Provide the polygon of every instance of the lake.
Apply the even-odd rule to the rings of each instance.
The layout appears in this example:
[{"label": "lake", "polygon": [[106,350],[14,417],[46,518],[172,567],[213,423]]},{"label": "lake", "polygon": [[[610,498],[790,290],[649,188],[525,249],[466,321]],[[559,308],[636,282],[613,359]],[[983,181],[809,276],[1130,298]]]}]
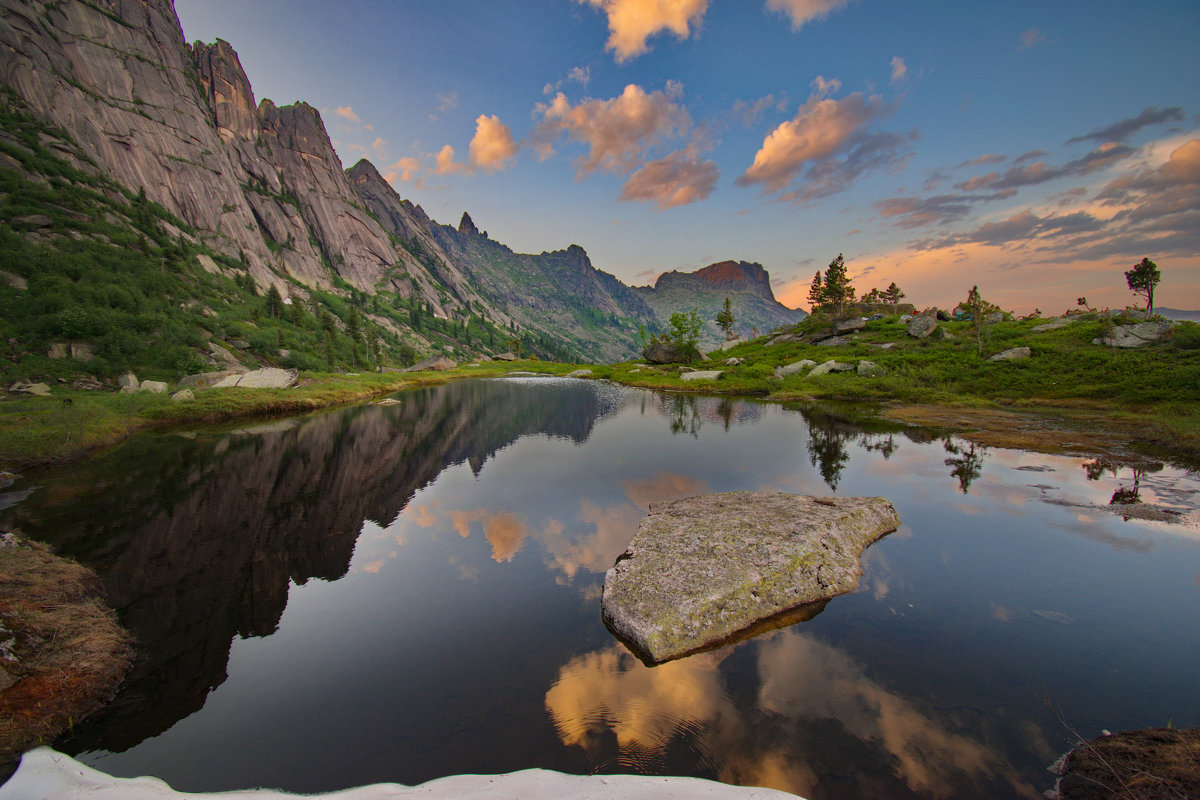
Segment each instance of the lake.
[{"label": "lake", "polygon": [[[1048,767],[1081,736],[1141,727],[1200,725],[1200,478],[1178,467],[1147,461],[1132,466],[973,445],[956,437],[856,420],[853,407],[788,408],[744,399],[655,393],[598,382],[547,377],[463,381],[399,393],[396,406],[364,405],[246,427],[138,435],[96,459],[67,468],[26,471],[0,498],[0,520],[95,568],[123,622],[137,637],[138,660],[114,702],[55,746],[116,776],[155,775],[186,792],[266,786],[311,793],[385,781],[413,784],[449,774],[506,772],[535,766],[571,772],[691,775],[789,790],[810,798],[1034,798],[1054,784]],[[893,501],[903,526],[866,550],[859,591],[833,599],[814,619],[746,641],[648,669],[602,626],[599,603],[604,572],[624,549],[650,504],[706,492],[765,489],[817,495],[881,495]],[[1112,501],[1155,506],[1164,520],[1128,519],[1111,511]]]}]

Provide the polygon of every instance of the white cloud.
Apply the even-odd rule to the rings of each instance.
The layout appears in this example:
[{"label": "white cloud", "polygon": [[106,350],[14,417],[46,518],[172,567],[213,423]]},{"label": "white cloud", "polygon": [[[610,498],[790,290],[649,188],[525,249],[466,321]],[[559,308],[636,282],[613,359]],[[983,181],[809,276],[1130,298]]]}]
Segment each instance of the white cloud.
[{"label": "white cloud", "polygon": [[620,199],[624,201],[656,202],[659,211],[706,199],[712,192],[721,172],[712,160],[700,161],[697,148],[689,147],[656,161],[649,162],[633,173],[623,188]]},{"label": "white cloud", "polygon": [[603,11],[607,16],[610,35],[605,48],[613,52],[618,63],[623,63],[636,56],[648,51],[647,39],[662,31],[670,31],[682,40],[688,38],[693,25],[698,24],[706,11],[709,0],[577,0],[583,4],[590,5]]},{"label": "white cloud", "polygon": [[534,111],[542,117],[533,138],[533,145],[543,159],[552,154],[555,143],[564,131],[571,140],[588,146],[588,154],[579,158],[577,165],[580,176],[589,174],[599,168],[615,172],[628,172],[641,164],[645,152],[657,143],[685,133],[691,124],[690,116],[681,104],[682,84],[670,80],[663,90],[648,93],[635,83],[627,85],[621,95],[609,100],[586,99],[573,106],[563,93],[559,92],[549,104],[538,104]]},{"label": "white cloud", "polygon": [[1020,36],[1020,45],[1017,50],[1022,50],[1031,48],[1035,45],[1045,40],[1045,35],[1039,29],[1034,28],[1024,31]]},{"label": "white cloud", "polygon": [[896,56],[891,59],[891,83],[899,83],[905,80],[908,73],[908,69],[906,63],[903,58]]},{"label": "white cloud", "polygon": [[814,95],[820,98],[825,97],[841,89],[841,81],[835,78],[831,79],[827,79],[823,76],[819,75],[810,83]]},{"label": "white cloud", "polygon": [[480,115],[476,120],[476,132],[469,145],[469,159],[472,166],[490,172],[504,169],[506,165],[516,154],[516,145],[510,130],[497,116]]},{"label": "white cloud", "polygon": [[834,156],[849,145],[854,134],[871,121],[885,113],[884,104],[878,96],[867,97],[859,92],[840,100],[811,98],[799,110],[794,118],[781,124],[766,137],[751,166],[737,181],[738,185],[762,184],[764,191],[771,193],[783,191],[808,165]]},{"label": "white cloud", "polygon": [[433,171],[436,174],[445,176],[459,173],[467,170],[467,166],[461,162],[455,161],[455,153],[454,148],[447,143],[438,153],[436,157],[436,165]]},{"label": "white cloud", "polygon": [[786,14],[791,20],[792,29],[797,32],[808,22],[822,18],[835,11],[849,4],[850,0],[767,0],[766,6],[768,10]]},{"label": "white cloud", "polygon": [[335,108],[335,114],[340,117],[356,124],[362,124],[360,119],[350,106],[344,106]]}]

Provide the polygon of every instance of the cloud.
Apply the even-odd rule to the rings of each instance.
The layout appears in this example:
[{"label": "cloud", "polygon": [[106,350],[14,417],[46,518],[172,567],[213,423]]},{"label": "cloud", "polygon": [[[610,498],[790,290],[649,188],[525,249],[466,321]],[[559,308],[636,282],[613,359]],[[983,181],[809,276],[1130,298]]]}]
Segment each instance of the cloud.
[{"label": "cloud", "polygon": [[1003,220],[984,223],[966,234],[954,235],[928,242],[927,247],[943,248],[968,243],[976,243],[1001,247],[1013,243],[1027,243],[1043,238],[1074,235],[1083,232],[1092,232],[1102,229],[1105,223],[1089,213],[1082,211],[1067,214],[1039,216],[1027,208]]},{"label": "cloud", "polygon": [[986,165],[1000,163],[1006,160],[1006,156],[995,154],[985,154],[979,157],[959,163],[955,168],[961,168],[973,166]]},{"label": "cloud", "polygon": [[335,114],[340,117],[356,124],[362,124],[360,119],[350,106],[344,106],[335,108]]},{"label": "cloud", "polygon": [[558,138],[565,132],[571,140],[587,145],[588,153],[577,160],[578,176],[583,177],[599,168],[620,173],[630,171],[641,164],[644,154],[655,144],[686,132],[691,124],[690,116],[681,104],[682,84],[669,80],[664,89],[648,93],[635,83],[627,85],[621,95],[609,100],[586,99],[573,106],[563,93],[559,92],[549,104],[536,104],[534,112],[543,116],[533,135],[533,146],[543,158],[549,157]]},{"label": "cloud", "polygon": [[1035,159],[1041,158],[1043,156],[1048,154],[1048,151],[1041,149],[1034,149],[1036,150],[1029,151],[1018,156],[1014,159],[1014,163],[1018,164]]},{"label": "cloud", "polygon": [[1167,122],[1179,122],[1184,120],[1184,114],[1181,107],[1173,107],[1160,110],[1154,107],[1148,107],[1135,117],[1127,118],[1100,129],[1067,140],[1067,144],[1092,140],[1102,143],[1117,142],[1122,142],[1138,130],[1151,125],[1163,124]]},{"label": "cloud", "polygon": [[547,83],[543,89],[543,94],[547,95],[551,95],[561,89],[565,82],[573,82],[578,83],[585,88],[590,81],[590,67],[574,67],[568,73],[566,79],[561,79],[553,83]]},{"label": "cloud", "polygon": [[774,94],[769,94],[752,102],[739,100],[734,103],[731,110],[732,116],[739,119],[747,127],[753,124],[760,116],[777,103]]},{"label": "cloud", "polygon": [[606,13],[610,35],[605,48],[613,52],[617,62],[622,63],[649,50],[647,43],[648,38],[663,31],[669,31],[680,39],[688,38],[693,25],[698,25],[708,7],[708,0],[577,0],[583,4],[592,6]]},{"label": "cloud", "polygon": [[374,141],[371,146],[376,153],[382,157],[384,157],[386,152],[387,144],[386,140],[382,137],[377,137]]},{"label": "cloud", "polygon": [[795,117],[782,123],[767,135],[752,164],[735,182],[742,187],[760,183],[764,193],[780,193],[807,170],[810,174],[861,142],[860,130],[869,123],[887,114],[889,110],[878,96],[867,97],[861,93],[855,93],[840,101],[815,95],[800,107]]},{"label": "cloud", "polygon": [[397,179],[403,182],[411,181],[416,172],[420,171],[421,167],[421,163],[418,159],[411,157],[404,157],[399,159],[393,164],[385,168],[383,176],[386,181],[393,184]]},{"label": "cloud", "polygon": [[437,97],[439,104],[437,111],[440,113],[458,108],[459,104],[458,96],[456,92],[450,93],[438,93]]},{"label": "cloud", "polygon": [[1006,198],[1016,194],[1016,189],[1008,189],[990,194],[943,194],[925,198],[911,197],[900,197],[890,198],[876,202],[873,206],[882,217],[901,217],[896,223],[898,227],[911,229],[933,224],[944,225],[964,218],[980,203]]},{"label": "cloud", "polygon": [[469,159],[472,166],[490,172],[504,169],[509,161],[515,157],[516,145],[510,130],[497,116],[480,115],[476,120],[476,132],[469,145]]},{"label": "cloud", "polygon": [[823,98],[841,89],[841,82],[837,78],[827,79],[823,76],[819,75],[809,82],[814,95],[819,98]]},{"label": "cloud", "polygon": [[891,75],[890,79],[892,83],[899,83],[905,80],[907,76],[908,70],[907,66],[903,58],[896,56],[891,59]]},{"label": "cloud", "polygon": [[447,143],[438,153],[436,157],[436,165],[433,171],[435,174],[444,176],[456,174],[468,170],[467,165],[454,160],[455,153],[454,148]]},{"label": "cloud", "polygon": [[[683,474],[657,471],[653,478],[623,481],[622,486],[626,494],[635,505],[643,509],[648,509],[651,503],[665,502],[704,493],[710,490],[704,481]],[[642,274],[654,274],[648,272]]]},{"label": "cloud", "polygon": [[647,163],[632,174],[625,184],[619,199],[625,201],[656,202],[659,211],[707,199],[714,189],[720,172],[716,164],[711,160],[700,161],[697,148],[689,147],[661,159]]},{"label": "cloud", "polygon": [[769,11],[784,13],[790,18],[793,31],[798,31],[808,22],[823,18],[829,14],[849,4],[850,0],[767,0],[766,7]]},{"label": "cloud", "polygon": [[1017,50],[1023,50],[1031,48],[1035,45],[1045,40],[1045,35],[1039,29],[1034,28],[1024,31],[1020,36],[1020,44]]},{"label": "cloud", "polygon": [[483,519],[483,528],[485,537],[492,547],[492,559],[498,563],[512,560],[522,546],[527,533],[525,523],[509,511],[501,511],[490,515]]},{"label": "cloud", "polygon": [[644,515],[641,511],[628,503],[618,503],[612,506],[603,507],[583,498],[578,518],[586,528],[587,533],[575,526],[568,529],[559,521],[550,519],[541,537],[547,554],[549,567],[562,571],[570,580],[582,569],[595,574],[604,573],[627,547]]},{"label": "cloud", "polygon": [[1086,175],[1107,168],[1137,152],[1135,148],[1115,143],[1107,143],[1081,157],[1060,166],[1049,166],[1042,160],[1024,167],[1014,166],[1002,173],[992,172],[971,179],[955,186],[963,191],[996,190],[1034,185],[1066,177]]}]

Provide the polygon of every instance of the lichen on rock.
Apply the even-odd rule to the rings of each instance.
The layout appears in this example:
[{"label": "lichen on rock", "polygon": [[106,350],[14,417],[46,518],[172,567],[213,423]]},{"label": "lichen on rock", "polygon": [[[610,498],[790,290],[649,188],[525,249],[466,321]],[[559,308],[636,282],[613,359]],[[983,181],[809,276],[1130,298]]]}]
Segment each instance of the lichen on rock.
[{"label": "lichen on rock", "polygon": [[711,648],[755,632],[755,625],[855,589],[862,572],[859,556],[867,546],[898,527],[899,520],[890,502],[883,498],[812,497],[775,492],[736,492],[700,496],[652,506],[629,546],[606,574],[601,609],[605,625],[646,663],[659,663]]}]

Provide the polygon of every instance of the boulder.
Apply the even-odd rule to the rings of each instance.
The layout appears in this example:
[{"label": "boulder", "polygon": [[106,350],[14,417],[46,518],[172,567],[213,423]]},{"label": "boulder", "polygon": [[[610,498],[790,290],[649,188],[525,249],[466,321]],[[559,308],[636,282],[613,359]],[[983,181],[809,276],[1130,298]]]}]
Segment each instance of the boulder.
[{"label": "boulder", "polygon": [[684,381],[713,380],[717,380],[722,375],[722,371],[718,370],[705,370],[701,371],[694,371],[680,375],[680,379]]},{"label": "boulder", "polygon": [[566,374],[565,377],[570,378],[582,378],[591,376],[594,373],[589,369],[578,369]]},{"label": "boulder", "polygon": [[406,369],[405,372],[431,371],[446,371],[451,370],[457,367],[456,362],[443,355],[437,355],[424,360]]},{"label": "boulder", "polygon": [[938,322],[935,316],[929,315],[922,315],[914,317],[908,321],[906,328],[908,334],[917,338],[925,338],[932,334],[934,330],[938,328]]},{"label": "boulder", "polygon": [[1047,322],[1031,327],[1030,332],[1044,332],[1061,328],[1073,324],[1075,320],[1070,318],[1054,318]]},{"label": "boulder", "polygon": [[286,388],[294,382],[298,374],[296,370],[285,370],[277,368],[264,368],[242,373],[230,373],[224,378],[212,384],[210,388]]},{"label": "boulder", "polygon": [[9,391],[12,393],[23,393],[38,396],[46,396],[50,394],[50,388],[48,384],[40,382],[36,383],[16,382],[10,386]]},{"label": "boulder", "polygon": [[988,360],[994,362],[1016,360],[1028,358],[1031,356],[1031,349],[1026,346],[1009,349],[991,356]]},{"label": "boulder", "polygon": [[835,360],[829,360],[813,368],[809,373],[809,377],[824,375],[833,372],[841,372],[852,371],[856,369],[856,365],[850,363],[838,362]]},{"label": "boulder", "polygon": [[852,343],[850,339],[839,336],[834,336],[815,343],[819,346],[826,346],[830,347],[839,346],[846,346]]},{"label": "boulder", "polygon": [[120,392],[125,393],[130,393],[138,391],[140,387],[140,382],[134,373],[128,371],[119,376],[118,383]]},{"label": "boulder", "polygon": [[893,505],[884,498],[798,496],[777,492],[734,492],[700,496],[651,506],[629,546],[606,574],[602,596],[602,618],[610,630],[645,661],[659,663],[723,644],[776,617],[855,589],[862,572],[859,557],[864,548],[899,526]]},{"label": "boulder", "polygon": [[69,355],[69,343],[52,343],[49,347],[47,354],[48,358],[57,360],[67,358]]},{"label": "boulder", "polygon": [[783,333],[775,336],[763,344],[766,346],[772,346],[776,344],[792,342],[798,342],[803,340],[803,335],[796,333]]},{"label": "boulder", "polygon": [[798,374],[816,366],[816,362],[809,359],[805,359],[786,365],[778,367],[774,370],[774,376],[781,378],[788,377],[792,375]]},{"label": "boulder", "polygon": [[143,380],[140,385],[138,390],[143,392],[158,393],[168,393],[168,385],[163,381]]},{"label": "boulder", "polygon": [[873,362],[866,360],[862,360],[857,364],[856,371],[857,375],[864,377],[882,377],[888,373],[885,368]]},{"label": "boulder", "polygon": [[83,391],[96,391],[104,388],[104,384],[100,381],[93,377],[86,376],[75,380],[71,384],[72,388]]},{"label": "boulder", "polygon": [[688,360],[682,349],[672,343],[654,342],[647,345],[642,352],[642,357],[647,361],[653,364],[666,364],[683,362]]},{"label": "boulder", "polygon": [[519,360],[517,356],[509,351],[504,353],[497,354],[492,357],[492,360],[510,362]]},{"label": "boulder", "polygon": [[196,395],[189,389],[183,389],[172,394],[171,397],[172,401],[179,402],[184,402],[194,400]]},{"label": "boulder", "polygon": [[722,352],[726,351],[742,343],[741,338],[737,338],[733,339],[727,339],[722,343],[720,348]]},{"label": "boulder", "polygon": [[216,361],[227,365],[230,367],[240,367],[241,365],[237,358],[226,348],[214,342],[209,341],[207,346],[211,354]]},{"label": "boulder", "polygon": [[201,373],[186,376],[177,383],[177,389],[201,389],[213,387],[230,376],[237,376],[249,371],[243,368],[236,370],[225,370]]},{"label": "boulder", "polygon": [[989,324],[993,324],[1001,322],[1007,318],[1007,314],[1002,311],[996,311],[985,316],[985,322]]},{"label": "boulder", "polygon": [[1111,332],[1104,336],[1093,340],[1093,344],[1102,344],[1115,347],[1129,348],[1137,347],[1171,338],[1174,331],[1174,322],[1165,320],[1140,322],[1132,325],[1116,325]]},{"label": "boulder", "polygon": [[264,368],[248,372],[240,376],[236,386],[240,388],[288,388],[296,379],[299,373],[294,369],[286,370],[278,368]]},{"label": "boulder", "polygon": [[727,366],[737,366],[745,362],[744,358],[735,357],[731,357],[722,362]]},{"label": "boulder", "polygon": [[70,357],[76,360],[89,360],[95,357],[96,353],[95,346],[90,343],[82,342],[74,342],[69,345],[69,353]]},{"label": "boulder", "polygon": [[28,286],[27,280],[23,277],[7,271],[0,270],[0,285],[7,285],[18,290],[26,290]]},{"label": "boulder", "polygon": [[10,224],[17,226],[21,226],[35,228],[43,228],[53,226],[53,219],[47,215],[41,214],[23,215],[9,219]]},{"label": "boulder", "polygon": [[836,335],[841,335],[852,332],[862,330],[866,327],[867,320],[860,317],[839,321],[834,324],[834,331]]}]

